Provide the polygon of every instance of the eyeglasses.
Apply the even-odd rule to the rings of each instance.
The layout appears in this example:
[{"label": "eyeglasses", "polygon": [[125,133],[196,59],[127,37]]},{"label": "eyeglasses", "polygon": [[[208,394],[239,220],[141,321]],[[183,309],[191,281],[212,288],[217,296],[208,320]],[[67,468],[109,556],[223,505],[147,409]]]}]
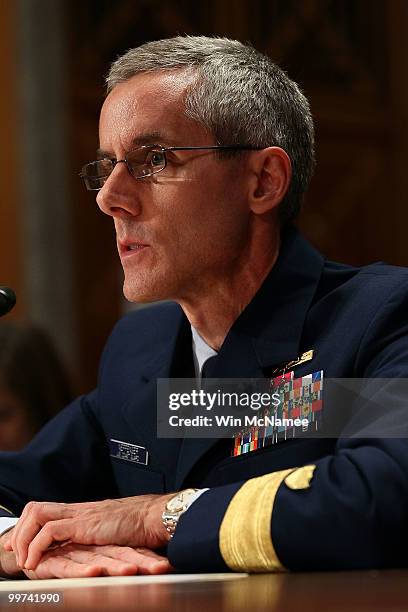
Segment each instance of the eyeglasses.
[{"label": "eyeglasses", "polygon": [[114,158],[104,158],[84,165],[79,176],[83,179],[87,190],[94,191],[100,190],[118,163],[125,163],[128,170],[135,179],[139,179],[148,177],[158,173],[165,169],[167,164],[166,152],[171,151],[198,150],[259,150],[264,147],[255,147],[247,145],[222,145],[199,147],[201,146],[187,147],[163,147],[159,145],[145,145],[129,152],[123,159],[117,160]]}]

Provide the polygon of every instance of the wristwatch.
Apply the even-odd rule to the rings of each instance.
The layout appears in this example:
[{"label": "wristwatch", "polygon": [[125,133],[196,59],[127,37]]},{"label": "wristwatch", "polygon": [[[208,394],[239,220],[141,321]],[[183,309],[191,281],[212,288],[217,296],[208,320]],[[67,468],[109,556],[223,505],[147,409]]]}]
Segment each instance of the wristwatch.
[{"label": "wristwatch", "polygon": [[179,492],[167,502],[164,512],[162,514],[162,522],[167,531],[170,533],[170,537],[173,537],[181,515],[184,513],[198,496],[207,489],[202,490],[193,488],[189,488]]}]

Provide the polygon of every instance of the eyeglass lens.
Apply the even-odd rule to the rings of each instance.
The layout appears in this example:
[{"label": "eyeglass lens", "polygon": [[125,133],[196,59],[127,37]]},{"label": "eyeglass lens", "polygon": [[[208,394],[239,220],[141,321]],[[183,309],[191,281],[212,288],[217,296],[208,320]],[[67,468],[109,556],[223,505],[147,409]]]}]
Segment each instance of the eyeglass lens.
[{"label": "eyeglass lens", "polygon": [[85,165],[82,169],[81,175],[88,190],[98,190],[102,187],[117,163],[125,162],[132,175],[136,178],[141,178],[150,176],[164,169],[166,165],[166,161],[165,152],[160,150],[155,147],[142,147],[127,154],[125,160],[102,159]]}]

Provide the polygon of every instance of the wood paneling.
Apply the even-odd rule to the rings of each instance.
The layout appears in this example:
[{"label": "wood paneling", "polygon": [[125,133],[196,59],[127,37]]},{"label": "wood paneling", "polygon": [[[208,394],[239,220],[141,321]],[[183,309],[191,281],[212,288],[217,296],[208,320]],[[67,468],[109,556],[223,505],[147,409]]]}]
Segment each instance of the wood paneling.
[{"label": "wood paneling", "polygon": [[7,85],[3,88],[0,97],[0,175],[0,285],[10,286],[16,291],[18,298],[17,306],[7,317],[13,317],[24,313],[24,286],[22,272],[21,257],[30,255],[22,250],[19,225],[20,194],[19,187],[18,144],[17,75],[16,7],[15,3],[3,1],[0,5],[0,71],[2,82]]}]

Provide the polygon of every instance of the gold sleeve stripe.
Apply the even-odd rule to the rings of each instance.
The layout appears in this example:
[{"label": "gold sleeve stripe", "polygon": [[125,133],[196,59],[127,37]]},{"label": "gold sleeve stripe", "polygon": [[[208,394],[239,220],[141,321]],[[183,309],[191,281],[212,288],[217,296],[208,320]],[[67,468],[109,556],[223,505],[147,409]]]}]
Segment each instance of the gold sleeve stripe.
[{"label": "gold sleeve stripe", "polygon": [[0,504],[0,509],[1,509],[7,512],[12,515],[13,515],[13,512],[5,507],[1,505]]},{"label": "gold sleeve stripe", "polygon": [[235,571],[261,572],[286,571],[278,558],[271,539],[271,519],[274,502],[277,491],[282,482],[295,468],[291,468],[248,480],[238,491],[232,499],[224,516],[220,529],[219,540],[220,552],[226,564]]},{"label": "gold sleeve stripe", "polygon": [[286,571],[276,554],[271,537],[271,522],[274,503],[277,492],[283,481],[288,488],[296,491],[309,488],[316,466],[311,464],[297,468],[293,468],[275,472],[256,478],[248,480],[239,490],[232,499],[225,514],[220,529],[219,542],[221,554],[226,564],[235,571],[261,572]]}]

